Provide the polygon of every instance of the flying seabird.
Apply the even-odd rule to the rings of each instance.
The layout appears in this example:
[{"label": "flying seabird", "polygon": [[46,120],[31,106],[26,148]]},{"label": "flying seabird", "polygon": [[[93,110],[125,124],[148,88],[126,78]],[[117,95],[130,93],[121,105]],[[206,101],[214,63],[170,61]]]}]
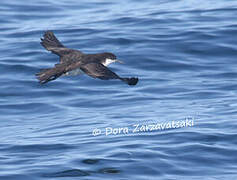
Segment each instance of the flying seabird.
[{"label": "flying seabird", "polygon": [[110,64],[114,62],[122,62],[117,60],[115,55],[111,53],[107,52],[95,54],[86,54],[78,50],[70,49],[64,46],[56,37],[52,31],[46,31],[41,39],[41,45],[47,50],[52,52],[60,57],[60,62],[52,68],[43,69],[38,73],[36,75],[40,83],[43,84],[48,82],[54,80],[63,75],[77,75],[83,72],[88,75],[94,78],[98,78],[104,80],[114,79],[118,79],[130,85],[136,85],[139,79],[134,77],[130,78],[125,78],[119,76],[108,68],[106,67]]}]

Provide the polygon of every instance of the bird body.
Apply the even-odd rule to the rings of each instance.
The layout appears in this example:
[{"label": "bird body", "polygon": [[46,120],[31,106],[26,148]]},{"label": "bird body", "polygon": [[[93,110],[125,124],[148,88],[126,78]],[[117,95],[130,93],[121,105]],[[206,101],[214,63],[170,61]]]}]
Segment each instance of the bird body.
[{"label": "bird body", "polygon": [[129,85],[136,85],[138,81],[138,78],[123,78],[119,76],[108,68],[106,67],[110,64],[114,62],[122,62],[117,60],[115,55],[107,52],[95,54],[86,54],[78,50],[66,48],[56,37],[52,31],[46,31],[44,35],[41,39],[41,44],[44,48],[60,57],[60,62],[52,68],[43,69],[38,73],[36,75],[42,85],[43,84],[56,79],[61,76],[70,75],[76,75],[84,73],[94,78],[98,78],[104,80],[113,79],[117,79],[121,80]]}]

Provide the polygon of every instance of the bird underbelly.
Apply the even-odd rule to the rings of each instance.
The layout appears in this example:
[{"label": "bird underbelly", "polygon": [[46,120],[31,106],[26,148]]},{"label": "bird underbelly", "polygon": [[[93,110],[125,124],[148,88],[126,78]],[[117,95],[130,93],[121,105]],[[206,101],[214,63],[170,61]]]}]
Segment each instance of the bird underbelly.
[{"label": "bird underbelly", "polygon": [[63,75],[67,76],[74,76],[79,75],[83,73],[85,73],[79,68],[68,72]]}]

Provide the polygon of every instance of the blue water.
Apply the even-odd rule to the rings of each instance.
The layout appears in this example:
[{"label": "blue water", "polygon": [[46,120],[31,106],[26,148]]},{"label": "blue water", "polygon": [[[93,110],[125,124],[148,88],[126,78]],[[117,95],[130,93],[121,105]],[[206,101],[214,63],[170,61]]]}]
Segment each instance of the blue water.
[{"label": "blue water", "polygon": [[[0,5],[0,55],[0,180],[44,180],[49,179],[72,180],[129,179],[144,180],[169,179],[196,180],[237,179],[237,41],[237,0],[203,0],[199,1],[191,0],[148,0],[144,1],[132,0],[113,1],[99,0],[88,1],[84,0],[23,0],[1,0]],[[40,44],[40,39],[46,30],[52,30],[65,46],[81,50],[86,53],[112,52],[126,64],[111,64],[110,68],[123,77],[139,77],[138,85],[131,87],[117,80],[104,81],[91,78],[85,75],[70,77],[63,77],[44,85],[38,84],[35,74],[42,68],[51,67],[58,62],[58,57],[45,50]],[[192,121],[185,127],[169,127],[172,122],[177,122]],[[158,124],[167,125],[166,129],[141,129],[144,127]],[[132,132],[137,124],[142,131]],[[109,132],[113,128],[113,134]]]}]

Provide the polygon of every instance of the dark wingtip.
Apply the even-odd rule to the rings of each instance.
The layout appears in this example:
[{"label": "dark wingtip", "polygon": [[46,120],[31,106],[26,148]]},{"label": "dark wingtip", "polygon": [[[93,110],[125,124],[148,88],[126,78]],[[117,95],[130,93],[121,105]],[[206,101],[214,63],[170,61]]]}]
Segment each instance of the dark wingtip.
[{"label": "dark wingtip", "polygon": [[[64,47],[61,42],[57,39],[53,32],[48,30],[49,31],[45,31],[43,37],[39,39],[41,39],[41,42],[40,42],[42,46],[46,48],[47,50],[52,51],[51,47],[52,48],[60,48]],[[54,52],[54,53],[58,54],[55,52]]]},{"label": "dark wingtip", "polygon": [[133,77],[129,79],[128,84],[129,85],[136,85],[138,82],[138,78],[135,78]]},{"label": "dark wingtip", "polygon": [[137,84],[138,82],[138,78],[137,78],[131,77],[133,78],[121,78],[121,80],[127,83],[127,84],[132,86]]},{"label": "dark wingtip", "polygon": [[44,36],[50,35],[54,34],[53,31],[49,30],[47,30],[44,32]]}]

